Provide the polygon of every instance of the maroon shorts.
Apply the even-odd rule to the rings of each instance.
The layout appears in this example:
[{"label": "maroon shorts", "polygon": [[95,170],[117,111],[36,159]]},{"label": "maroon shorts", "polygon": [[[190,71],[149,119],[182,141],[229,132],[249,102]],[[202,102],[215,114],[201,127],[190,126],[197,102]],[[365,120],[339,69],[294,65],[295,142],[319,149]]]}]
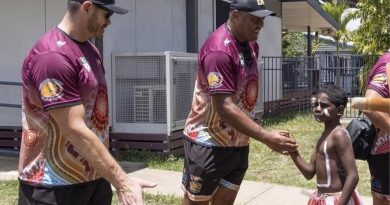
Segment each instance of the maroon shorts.
[{"label": "maroon shorts", "polygon": [[185,154],[182,184],[184,190],[192,201],[206,201],[210,200],[217,189],[221,185],[230,189],[238,191],[248,166],[248,162],[249,146],[237,147],[211,147],[197,144],[189,140],[184,137],[184,146]]}]

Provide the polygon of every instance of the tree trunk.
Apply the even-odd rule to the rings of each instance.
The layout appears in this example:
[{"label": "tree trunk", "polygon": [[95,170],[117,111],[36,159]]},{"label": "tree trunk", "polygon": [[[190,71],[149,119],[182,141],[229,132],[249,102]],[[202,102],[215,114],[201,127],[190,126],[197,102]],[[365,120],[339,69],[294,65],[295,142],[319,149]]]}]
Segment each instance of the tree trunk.
[{"label": "tree trunk", "polygon": [[341,87],[341,83],[340,79],[341,71],[340,61],[339,52],[339,40],[336,40],[336,85],[340,87]]}]

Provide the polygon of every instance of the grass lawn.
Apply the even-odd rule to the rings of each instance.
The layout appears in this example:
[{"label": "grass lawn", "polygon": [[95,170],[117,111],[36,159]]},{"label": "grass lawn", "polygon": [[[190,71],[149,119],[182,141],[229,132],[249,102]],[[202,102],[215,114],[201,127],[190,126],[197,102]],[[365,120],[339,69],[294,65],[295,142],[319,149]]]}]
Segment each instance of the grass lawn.
[{"label": "grass lawn", "polygon": [[0,181],[0,194],[1,198],[0,201],[0,205],[15,205],[17,204],[18,188],[18,181],[14,180],[15,181]]},{"label": "grass lawn", "polygon": [[[278,154],[273,152],[264,145],[252,139],[251,143],[249,161],[250,165],[245,177],[246,180],[260,181],[267,183],[271,183],[315,189],[315,179],[308,181],[302,176],[290,158],[291,157]],[[308,161],[316,143],[316,140],[323,130],[323,125],[316,122],[309,112],[304,114],[286,115],[282,117],[264,119],[264,127],[269,130],[273,129],[280,130],[288,130],[294,139],[298,142],[300,152],[303,158]],[[146,166],[150,168],[177,171],[181,171],[183,164],[183,157],[174,157],[172,156],[162,160],[158,155],[148,152],[141,152],[129,151],[124,159],[130,161],[139,161],[144,162]],[[0,205],[7,205],[16,204],[18,188],[17,181],[0,181]],[[356,160],[358,168],[360,179],[357,190],[358,189],[361,195],[370,196],[370,177],[367,164],[365,161]],[[145,204],[159,204],[163,205],[174,204],[181,204],[181,199],[173,196],[156,195],[144,194]],[[115,194],[112,204],[119,204]]]}]

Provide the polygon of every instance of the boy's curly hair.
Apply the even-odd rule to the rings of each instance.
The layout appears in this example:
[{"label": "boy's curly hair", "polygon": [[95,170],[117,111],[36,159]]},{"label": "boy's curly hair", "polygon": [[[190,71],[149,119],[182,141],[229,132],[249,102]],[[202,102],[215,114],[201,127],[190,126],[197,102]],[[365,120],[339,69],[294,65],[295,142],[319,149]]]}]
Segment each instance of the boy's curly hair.
[{"label": "boy's curly hair", "polygon": [[338,106],[343,105],[345,109],[346,108],[348,101],[347,93],[341,88],[333,84],[329,83],[330,84],[325,84],[325,85],[320,87],[318,93],[316,94],[323,93],[324,93],[328,95],[331,102],[337,106],[335,107],[340,107]]}]

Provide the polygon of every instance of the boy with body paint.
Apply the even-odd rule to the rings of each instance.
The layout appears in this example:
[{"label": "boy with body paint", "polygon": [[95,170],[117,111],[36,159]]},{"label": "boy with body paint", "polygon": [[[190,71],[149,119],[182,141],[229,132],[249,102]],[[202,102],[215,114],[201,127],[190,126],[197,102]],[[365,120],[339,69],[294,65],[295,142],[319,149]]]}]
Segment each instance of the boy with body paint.
[{"label": "boy with body paint", "polygon": [[332,84],[328,84],[320,88],[314,100],[314,106],[313,110],[315,118],[318,122],[324,123],[325,128],[322,134],[319,138],[309,163],[305,162],[298,152],[290,153],[292,159],[297,167],[307,180],[311,180],[316,174],[317,187],[317,191],[313,193],[309,200],[308,205],[362,205],[361,201],[355,188],[359,179],[354,157],[352,143],[348,133],[341,125],[340,120],[348,101],[346,93],[340,88]]}]

